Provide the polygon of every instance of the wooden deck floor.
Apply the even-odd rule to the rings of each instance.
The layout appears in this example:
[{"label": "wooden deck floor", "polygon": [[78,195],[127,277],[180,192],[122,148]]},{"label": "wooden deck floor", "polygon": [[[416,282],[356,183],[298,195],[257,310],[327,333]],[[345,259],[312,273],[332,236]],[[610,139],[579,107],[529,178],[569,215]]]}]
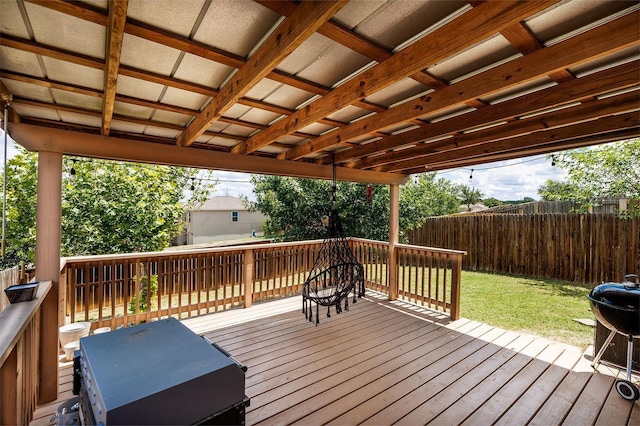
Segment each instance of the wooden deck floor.
[{"label": "wooden deck floor", "polygon": [[[390,302],[370,291],[367,298],[350,307],[350,311],[327,318],[321,312],[321,324],[316,327],[303,319],[300,297],[259,304],[247,310],[241,309],[184,320],[187,326],[221,345],[249,368],[246,377],[246,394],[252,399],[246,418],[247,424],[328,424],[345,425],[360,424],[383,425],[389,424],[548,425],[560,424],[573,425],[640,425],[640,402],[630,403],[620,398],[613,385],[619,370],[602,365],[594,374],[589,361],[578,348],[464,319],[451,322],[443,315],[402,302]],[[60,402],[71,397],[71,369],[67,363],[61,367]],[[46,424],[59,402],[38,408],[33,425]]]}]

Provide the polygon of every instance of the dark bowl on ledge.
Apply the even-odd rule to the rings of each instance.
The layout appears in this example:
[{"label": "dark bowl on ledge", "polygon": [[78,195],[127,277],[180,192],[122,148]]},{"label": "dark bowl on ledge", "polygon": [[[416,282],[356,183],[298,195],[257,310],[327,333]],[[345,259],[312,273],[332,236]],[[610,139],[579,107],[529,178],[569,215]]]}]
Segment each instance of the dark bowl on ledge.
[{"label": "dark bowl on ledge", "polygon": [[13,285],[8,287],[4,290],[11,304],[16,303],[30,301],[34,299],[38,289],[39,282],[32,282],[30,283]]}]

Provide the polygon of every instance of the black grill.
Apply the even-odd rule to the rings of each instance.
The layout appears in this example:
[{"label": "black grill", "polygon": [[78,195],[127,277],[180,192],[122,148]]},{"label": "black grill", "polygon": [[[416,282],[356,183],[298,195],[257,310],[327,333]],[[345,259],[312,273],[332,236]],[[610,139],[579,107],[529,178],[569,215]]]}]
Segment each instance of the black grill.
[{"label": "black grill", "polygon": [[177,320],[172,318],[118,330],[81,339],[79,355],[77,359],[80,403],[80,415],[82,424],[244,424],[244,408],[250,404],[245,394],[245,367],[216,345],[198,336]]},{"label": "black grill", "polygon": [[594,313],[598,321],[610,330],[609,336],[594,359],[592,366],[596,369],[603,355],[616,333],[624,334],[628,338],[627,357],[627,375],[626,380],[616,380],[616,389],[623,398],[633,401],[640,399],[640,391],[636,385],[631,382],[632,374],[633,338],[640,335],[640,282],[636,274],[628,274],[623,283],[604,283],[594,288],[588,296]]}]

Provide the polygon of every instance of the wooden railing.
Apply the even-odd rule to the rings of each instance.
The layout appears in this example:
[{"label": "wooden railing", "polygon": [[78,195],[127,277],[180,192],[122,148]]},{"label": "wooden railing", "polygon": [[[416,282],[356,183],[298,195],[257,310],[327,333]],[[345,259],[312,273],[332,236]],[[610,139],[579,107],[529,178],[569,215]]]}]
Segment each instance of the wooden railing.
[{"label": "wooden railing", "polygon": [[[93,328],[108,326],[112,328],[168,317],[187,318],[240,306],[250,307],[253,302],[299,294],[322,242],[321,240],[290,243],[282,243],[164,252],[66,258],[60,279],[66,286],[66,312],[69,321],[90,321]],[[449,313],[453,318],[457,318],[461,260],[464,252],[398,245],[397,250],[398,294],[401,298]],[[364,266],[367,287],[390,295],[387,273],[389,243],[351,238],[350,243],[357,258]]]},{"label": "wooden railing", "polygon": [[7,425],[24,425],[30,422],[36,407],[38,395],[38,385],[40,372],[39,365],[39,349],[41,340],[40,331],[40,306],[51,288],[51,281],[40,283],[36,297],[33,301],[17,303],[9,306],[0,313],[0,424]]},{"label": "wooden railing", "polygon": [[66,313],[69,322],[84,321],[92,322],[92,328],[107,327],[113,328],[173,316],[179,318],[196,316],[240,306],[250,306],[252,302],[299,293],[321,242],[320,240],[295,243],[281,243],[204,249],[118,255],[92,256],[66,258],[61,273],[61,281],[66,287]]},{"label": "wooden railing", "polygon": [[[462,263],[462,259],[466,252],[462,251],[398,244],[396,248],[397,254],[396,275],[398,279],[398,297],[411,302],[448,313],[452,319],[458,319],[460,314],[459,310],[460,298],[460,282]],[[351,244],[355,255],[365,268],[366,286],[381,292],[389,294],[389,288],[386,271],[389,258],[388,243],[361,239],[353,238]]]},{"label": "wooden railing", "polygon": [[398,296],[408,301],[448,313],[452,319],[459,319],[460,287],[462,264],[462,259],[466,252],[459,251],[399,244],[395,247],[398,252]]}]

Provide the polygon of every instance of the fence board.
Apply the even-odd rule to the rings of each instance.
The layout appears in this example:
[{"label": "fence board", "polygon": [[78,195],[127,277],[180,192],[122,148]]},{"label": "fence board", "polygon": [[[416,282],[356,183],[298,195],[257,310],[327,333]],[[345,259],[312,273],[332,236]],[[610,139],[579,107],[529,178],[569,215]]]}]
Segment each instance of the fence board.
[{"label": "fence board", "polygon": [[499,214],[465,215],[428,218],[422,228],[406,231],[410,244],[431,247],[435,246],[468,251],[462,262],[465,270],[511,273],[552,278],[573,282],[595,284],[611,281],[620,282],[626,273],[640,273],[640,218],[622,218],[612,214],[544,213],[519,215]]}]

